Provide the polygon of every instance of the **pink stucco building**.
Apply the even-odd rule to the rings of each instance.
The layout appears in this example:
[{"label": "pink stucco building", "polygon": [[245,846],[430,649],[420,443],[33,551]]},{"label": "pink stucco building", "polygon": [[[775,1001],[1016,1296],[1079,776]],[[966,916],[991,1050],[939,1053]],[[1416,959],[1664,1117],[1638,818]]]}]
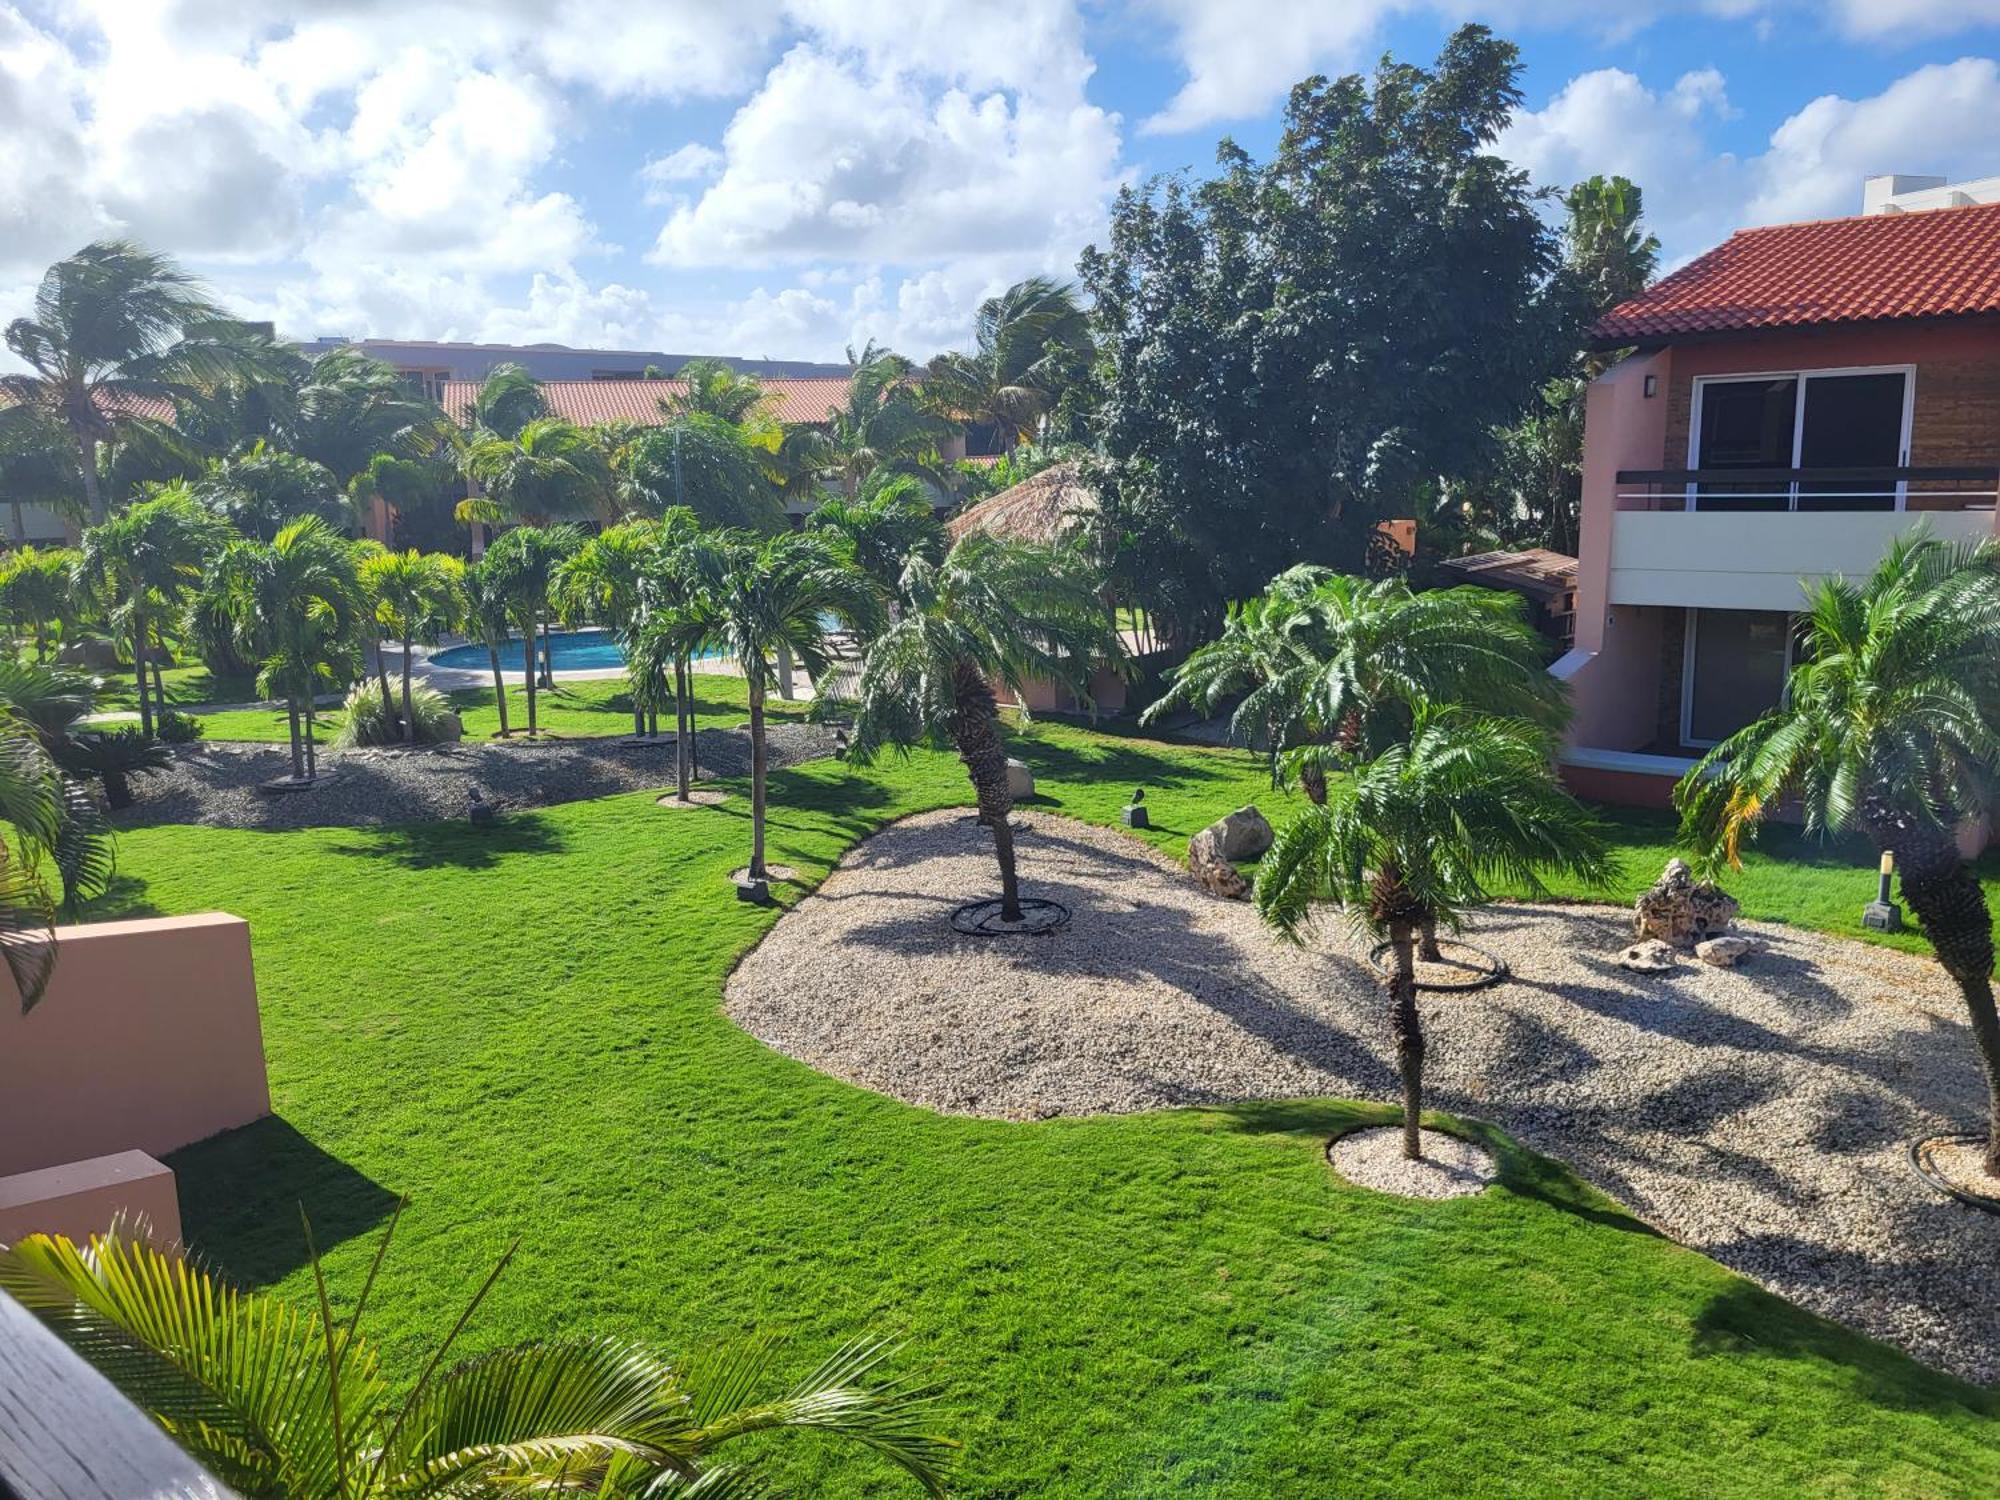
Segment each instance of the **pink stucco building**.
[{"label": "pink stucco building", "polygon": [[1945,538],[1992,536],[2000,477],[2000,202],[1967,201],[1928,182],[1907,206],[1872,183],[1865,215],[1743,231],[1608,314],[1592,333],[1596,348],[1629,350],[1588,391],[1574,646],[1553,669],[1571,685],[1576,712],[1563,769],[1578,791],[1610,800],[1660,805],[1695,756],[1778,702],[1789,669],[1803,582],[1835,573],[1857,578],[1873,568],[1891,538],[1921,524]]}]

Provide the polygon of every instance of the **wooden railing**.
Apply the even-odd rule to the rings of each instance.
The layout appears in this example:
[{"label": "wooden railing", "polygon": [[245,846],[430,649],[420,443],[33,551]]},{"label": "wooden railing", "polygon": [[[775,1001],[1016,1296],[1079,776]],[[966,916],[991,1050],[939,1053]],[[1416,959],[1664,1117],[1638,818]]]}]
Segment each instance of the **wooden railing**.
[{"label": "wooden railing", "polygon": [[0,1495],[10,1500],[235,1500],[232,1493],[192,1460],[148,1417],[10,1296],[0,1291]]}]

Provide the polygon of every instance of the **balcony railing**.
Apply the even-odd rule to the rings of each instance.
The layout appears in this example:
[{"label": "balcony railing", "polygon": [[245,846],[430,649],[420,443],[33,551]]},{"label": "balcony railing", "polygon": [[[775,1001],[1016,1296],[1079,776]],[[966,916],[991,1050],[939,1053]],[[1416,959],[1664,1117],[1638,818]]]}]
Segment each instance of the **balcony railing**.
[{"label": "balcony railing", "polygon": [[1616,498],[1619,510],[1745,512],[1772,511],[1992,511],[2000,499],[2000,464],[1943,466],[1619,470]]}]

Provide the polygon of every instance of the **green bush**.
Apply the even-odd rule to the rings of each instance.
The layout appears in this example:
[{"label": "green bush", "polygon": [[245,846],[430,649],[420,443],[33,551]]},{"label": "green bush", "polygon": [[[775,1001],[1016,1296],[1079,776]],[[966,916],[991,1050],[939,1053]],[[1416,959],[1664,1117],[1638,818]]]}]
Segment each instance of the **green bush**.
[{"label": "green bush", "polygon": [[169,744],[191,743],[200,740],[204,731],[199,718],[167,707],[159,711],[156,717],[156,736],[162,743]]},{"label": "green bush", "polygon": [[[391,698],[394,712],[385,712],[378,684],[365,680],[351,689],[345,702],[346,722],[334,742],[335,749],[403,744],[400,685],[391,683]],[[458,718],[444,696],[425,684],[412,684],[411,707],[416,729],[415,742],[423,745],[459,738]]]}]

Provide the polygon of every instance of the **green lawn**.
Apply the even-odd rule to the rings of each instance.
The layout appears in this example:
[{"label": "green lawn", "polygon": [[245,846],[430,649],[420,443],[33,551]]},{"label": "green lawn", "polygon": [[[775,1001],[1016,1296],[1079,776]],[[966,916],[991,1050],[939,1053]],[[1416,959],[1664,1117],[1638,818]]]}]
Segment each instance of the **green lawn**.
[{"label": "green lawn", "polygon": [[[734,901],[724,878],[748,845],[744,805],[668,814],[639,794],[518,815],[486,835],[458,825],[270,834],[164,826],[124,834],[116,906],[127,911],[227,908],[251,919],[277,1118],[175,1156],[189,1236],[200,1251],[241,1279],[307,1297],[298,1208],[309,1210],[341,1302],[364,1277],[375,1234],[398,1196],[410,1203],[370,1315],[405,1379],[510,1241],[522,1249],[473,1327],[469,1348],[556,1332],[622,1331],[685,1349],[756,1327],[789,1333],[788,1370],[859,1329],[906,1335],[902,1366],[939,1384],[940,1423],[968,1443],[958,1492],[969,1496],[1975,1495],[2000,1487],[2000,1400],[1800,1311],[1648,1231],[1549,1163],[1506,1145],[1503,1185],[1475,1199],[1421,1205],[1344,1187],[1322,1163],[1328,1135],[1385,1110],[1330,1099],[1024,1125],[936,1116],[822,1077],[743,1036],[717,1010],[724,975],[775,917]],[[1044,725],[1014,738],[1052,809],[1106,823],[1143,782],[1163,849],[1245,799],[1276,806],[1254,759]],[[970,800],[956,759],[927,752],[863,772],[824,762],[773,777],[772,855],[816,879],[851,843],[900,813]],[[1823,863],[1784,874],[1760,857],[1738,884],[1752,913],[1851,920],[1867,877]],[[808,1494],[906,1494],[877,1462],[793,1438],[782,1447],[787,1476]],[[1660,825],[1631,821],[1635,868],[1651,875]]]},{"label": "green lawn", "polygon": [[[542,729],[566,736],[612,736],[631,733],[632,711],[628,687],[622,679],[576,681],[537,693],[537,718]],[[730,727],[744,723],[747,716],[747,693],[741,677],[699,673],[694,676],[698,723],[703,727]],[[287,718],[281,711],[239,710],[200,716],[207,740],[285,742],[288,736]],[[500,728],[492,688],[461,690],[447,695],[463,717],[467,738],[488,737]],[[508,695],[509,723],[516,731],[527,724],[525,689],[510,688]],[[332,740],[344,718],[343,710],[331,707],[317,716],[323,739]],[[801,716],[805,706],[774,703],[769,712],[774,719]],[[392,677],[392,694],[400,688]]]}]

